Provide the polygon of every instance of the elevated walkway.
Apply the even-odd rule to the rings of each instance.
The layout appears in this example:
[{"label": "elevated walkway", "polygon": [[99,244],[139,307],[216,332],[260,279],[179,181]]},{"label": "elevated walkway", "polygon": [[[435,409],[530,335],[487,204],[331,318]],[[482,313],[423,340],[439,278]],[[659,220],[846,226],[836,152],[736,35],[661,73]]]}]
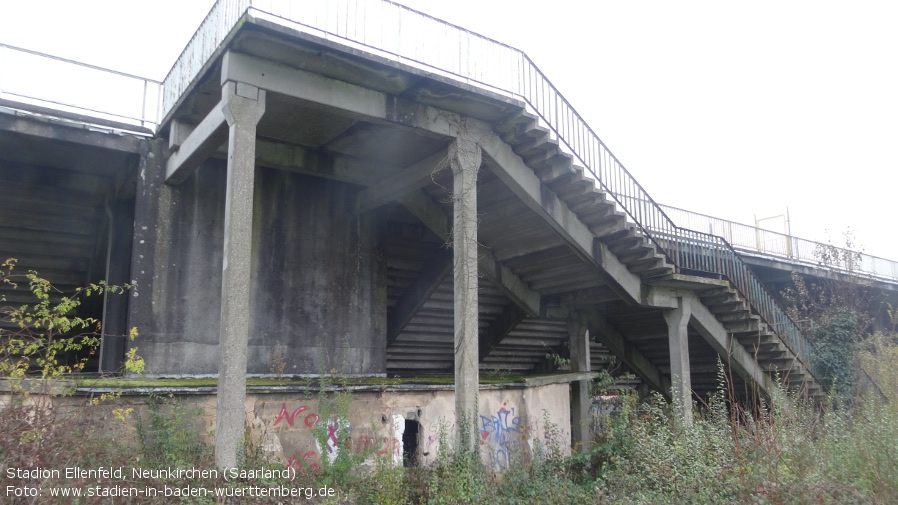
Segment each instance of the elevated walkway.
[{"label": "elevated walkway", "polygon": [[881,289],[892,291],[898,290],[898,261],[870,255],[860,251],[797,237],[793,235],[728,220],[667,205],[658,206],[681,227],[696,230],[705,230],[709,233],[723,238],[735,249],[740,252],[749,264],[787,271],[796,271],[807,275],[824,276],[831,274],[837,277],[849,275],[874,285]]}]

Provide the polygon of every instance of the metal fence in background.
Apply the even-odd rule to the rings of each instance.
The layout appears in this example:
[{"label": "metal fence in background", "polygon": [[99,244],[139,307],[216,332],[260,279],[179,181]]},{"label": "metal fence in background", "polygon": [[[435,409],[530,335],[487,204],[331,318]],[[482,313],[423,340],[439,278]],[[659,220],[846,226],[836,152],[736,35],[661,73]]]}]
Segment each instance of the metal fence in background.
[{"label": "metal fence in background", "polygon": [[777,232],[750,225],[735,222],[667,205],[658,204],[664,211],[678,226],[694,230],[701,230],[723,238],[736,249],[750,254],[776,257],[792,262],[824,267],[832,270],[850,272],[854,274],[892,281],[898,281],[898,262],[830,244],[799,238],[789,234]]},{"label": "metal fence in background", "polygon": [[0,44],[0,96],[5,102],[35,107],[46,107],[86,122],[122,128],[134,127],[150,132],[154,131],[160,120],[162,101],[162,82],[5,44]]}]

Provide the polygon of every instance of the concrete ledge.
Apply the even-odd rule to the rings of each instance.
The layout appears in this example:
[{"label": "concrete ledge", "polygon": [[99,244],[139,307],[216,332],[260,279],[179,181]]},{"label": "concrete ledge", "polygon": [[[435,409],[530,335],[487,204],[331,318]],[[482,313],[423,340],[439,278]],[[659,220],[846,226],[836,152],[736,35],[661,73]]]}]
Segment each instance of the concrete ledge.
[{"label": "concrete ledge", "polygon": [[643,279],[645,283],[653,286],[675,288],[684,288],[694,290],[710,289],[730,286],[730,282],[726,280],[676,273],[651,278]]},{"label": "concrete ledge", "polygon": [[[247,379],[247,392],[260,393],[281,393],[335,391],[351,391],[355,392],[370,391],[388,392],[415,391],[454,391],[454,384],[452,376],[429,376],[398,378],[369,377],[324,377],[285,378],[279,379],[267,377]],[[108,393],[118,393],[137,396],[152,394],[217,394],[216,378],[195,376],[175,378],[146,378],[84,379],[70,382],[70,393],[75,392],[80,395],[90,395]],[[519,389],[556,384],[562,384],[595,378],[596,372],[576,372],[528,377],[516,376],[480,379],[479,390]]]},{"label": "concrete ledge", "polygon": [[26,378],[24,379],[0,379],[0,392],[18,394],[22,393],[37,394],[48,394],[52,396],[72,395],[76,390],[76,381],[72,379],[48,379]]},{"label": "concrete ledge", "polygon": [[524,384],[528,387],[535,387],[553,384],[569,383],[584,380],[590,380],[596,377],[597,372],[570,372],[572,373],[556,374],[552,375],[531,377],[523,379]]}]

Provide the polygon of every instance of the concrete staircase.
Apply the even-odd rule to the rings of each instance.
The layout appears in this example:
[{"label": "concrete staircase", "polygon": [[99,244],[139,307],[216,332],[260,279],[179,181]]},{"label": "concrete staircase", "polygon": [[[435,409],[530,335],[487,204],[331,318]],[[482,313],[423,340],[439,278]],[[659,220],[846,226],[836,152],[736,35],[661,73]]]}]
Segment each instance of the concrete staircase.
[{"label": "concrete staircase", "polygon": [[[534,172],[546,188],[552,191],[629,270],[646,281],[662,276],[676,273],[680,270],[659,244],[670,243],[663,240],[656,241],[622,211],[611,195],[604,191],[585,170],[574,162],[574,158],[561,149],[556,135],[540,123],[536,115],[522,111],[498,125],[498,133]],[[806,391],[811,397],[821,398],[824,394],[823,389],[792,350],[770,325],[766,323],[744,295],[729,281],[729,287],[701,290],[699,298],[723,325],[757,361],[763,370],[778,376],[787,387]],[[714,277],[721,277],[722,272],[705,272]]]}]

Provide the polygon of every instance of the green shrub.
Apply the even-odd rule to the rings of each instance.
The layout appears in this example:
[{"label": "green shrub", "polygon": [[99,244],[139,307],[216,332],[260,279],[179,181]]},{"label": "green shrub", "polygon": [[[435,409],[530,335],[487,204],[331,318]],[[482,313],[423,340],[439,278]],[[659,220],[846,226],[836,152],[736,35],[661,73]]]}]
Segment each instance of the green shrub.
[{"label": "green shrub", "polygon": [[182,467],[187,468],[207,465],[211,466],[211,451],[199,435],[197,425],[193,420],[199,417],[199,408],[188,406],[173,396],[163,397],[151,395],[148,398],[146,416],[141,415],[137,416],[136,425],[137,434],[142,445],[142,456],[141,466],[148,468]]}]

